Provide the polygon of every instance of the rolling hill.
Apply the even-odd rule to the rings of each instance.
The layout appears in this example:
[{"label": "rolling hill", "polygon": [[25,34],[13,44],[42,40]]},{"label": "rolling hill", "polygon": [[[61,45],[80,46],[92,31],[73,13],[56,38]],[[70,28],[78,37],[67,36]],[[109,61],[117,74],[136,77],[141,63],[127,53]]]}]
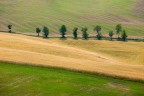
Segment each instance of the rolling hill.
[{"label": "rolling hill", "polygon": [[67,25],[68,27],[68,34],[70,34],[73,27],[78,27],[80,28],[86,25],[89,29],[90,34],[94,34],[96,33],[92,30],[94,26],[98,24],[102,26],[103,28],[102,32],[105,34],[110,30],[114,30],[115,25],[120,23],[121,24],[122,24],[127,31],[129,35],[140,36],[144,36],[144,5],[143,7],[144,0],[1,0],[0,3],[0,30],[2,31],[6,31],[7,29],[7,25],[11,23],[14,27],[13,26],[13,31],[18,32],[26,32],[30,33],[35,32],[35,28],[38,27],[48,26],[50,29],[51,35],[55,35],[59,34],[58,31],[59,27],[63,24]]},{"label": "rolling hill", "polygon": [[70,38],[66,40],[61,40],[57,38],[44,39],[42,38],[28,36],[16,34],[2,33],[0,33],[0,61],[8,61],[12,62],[28,64],[44,66],[60,67],[69,69],[73,70],[84,71],[103,74],[113,76],[122,77],[139,80],[144,80],[144,58],[143,60],[144,52],[144,43],[142,42],[126,42],[112,41],[114,42],[109,41],[101,40],[103,41],[93,40],[80,40],[82,39],[76,40],[70,39]]},{"label": "rolling hill", "polygon": [[[81,27],[88,27],[88,32],[90,36],[95,36],[96,32],[92,29],[97,25],[102,25],[102,33],[104,36],[108,36],[108,32],[112,30],[115,32],[115,27],[117,24],[121,24],[128,34],[129,38],[138,38],[134,41],[143,41],[144,35],[144,0],[0,0],[0,96],[48,96],[46,95],[55,96],[92,96],[131,96],[143,96],[144,84],[144,42],[125,41],[127,42],[120,41],[98,40],[94,38],[89,38],[88,40],[80,39],[72,39],[70,36],[74,27],[79,27],[78,36],[81,36]],[[40,27],[41,29],[46,25],[50,30],[50,34],[49,38],[37,37],[35,31],[36,27]],[[59,38],[59,29],[61,25],[66,25],[68,29],[67,34],[68,38],[63,39]],[[12,33],[8,33],[7,25],[12,24]],[[42,31],[40,35],[43,35]]]}]

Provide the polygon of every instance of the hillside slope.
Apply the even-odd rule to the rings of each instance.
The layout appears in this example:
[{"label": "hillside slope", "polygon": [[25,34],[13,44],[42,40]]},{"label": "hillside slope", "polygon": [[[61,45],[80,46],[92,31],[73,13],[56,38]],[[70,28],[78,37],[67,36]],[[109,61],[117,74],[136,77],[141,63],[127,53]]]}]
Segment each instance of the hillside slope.
[{"label": "hillside slope", "polygon": [[51,68],[31,66],[21,65],[10,63],[4,63],[0,62],[0,96],[71,96],[75,95],[76,96],[143,96],[144,94],[143,89],[144,91],[144,83],[130,81],[128,80],[122,80],[114,78],[96,75],[97,74],[91,74],[76,72],[59,68]]},{"label": "hillside slope", "polygon": [[86,41],[84,40],[74,40],[70,39],[64,40],[60,40],[55,38],[53,39],[41,39],[43,38],[32,37],[21,35],[16,34],[0,33],[0,60],[3,61],[9,61],[21,63],[25,63],[37,65],[50,66],[61,67],[70,69],[77,70],[92,72],[96,72],[105,74],[109,75],[125,77],[135,79],[143,79],[144,81],[144,62],[143,58],[144,50],[144,43],[132,42],[120,42],[114,41],[116,42],[104,41],[90,40]]},{"label": "hillside slope", "polygon": [[5,31],[7,30],[6,25],[10,24],[14,25],[13,30],[17,32],[35,32],[35,28],[38,26],[39,27],[48,26],[50,29],[51,35],[57,35],[59,27],[63,24],[67,25],[69,29],[69,35],[71,32],[72,28],[76,26],[80,28],[84,26],[85,26],[89,27],[89,32],[94,35],[93,28],[95,25],[100,24],[103,28],[102,33],[106,33],[110,30],[114,30],[115,25],[121,23],[128,32],[129,35],[144,36],[144,5],[143,7],[144,0],[27,0],[1,0],[0,3],[0,29],[1,31]]}]

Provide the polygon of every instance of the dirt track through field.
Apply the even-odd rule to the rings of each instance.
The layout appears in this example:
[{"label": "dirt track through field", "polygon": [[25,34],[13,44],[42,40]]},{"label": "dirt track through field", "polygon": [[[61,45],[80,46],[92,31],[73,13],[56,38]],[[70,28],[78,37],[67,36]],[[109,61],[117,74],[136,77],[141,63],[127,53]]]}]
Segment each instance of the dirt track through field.
[{"label": "dirt track through field", "polygon": [[144,80],[144,64],[133,64],[125,62],[121,60],[115,59],[106,55],[101,54],[96,52],[85,50],[81,48],[76,48],[68,45],[64,43],[61,43],[64,41],[57,39],[45,39],[34,37],[27,36],[15,34],[1,33],[0,34],[0,60],[5,61],[10,61],[14,62],[31,64],[36,65],[50,66],[67,68],[69,69],[85,71],[92,72],[96,72],[115,76],[128,77],[126,78],[139,79]]}]

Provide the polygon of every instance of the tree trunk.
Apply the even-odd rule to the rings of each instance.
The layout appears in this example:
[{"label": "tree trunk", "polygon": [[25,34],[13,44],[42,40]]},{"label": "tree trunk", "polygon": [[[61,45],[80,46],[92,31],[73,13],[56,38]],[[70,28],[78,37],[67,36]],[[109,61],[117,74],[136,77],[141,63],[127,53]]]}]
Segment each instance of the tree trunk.
[{"label": "tree trunk", "polygon": [[11,33],[11,29],[10,28],[9,33]]},{"label": "tree trunk", "polygon": [[38,32],[38,36],[39,38],[39,34]]},{"label": "tree trunk", "polygon": [[111,36],[111,40],[112,42],[112,38]]},{"label": "tree trunk", "polygon": [[118,32],[118,40],[120,40],[120,34]]}]

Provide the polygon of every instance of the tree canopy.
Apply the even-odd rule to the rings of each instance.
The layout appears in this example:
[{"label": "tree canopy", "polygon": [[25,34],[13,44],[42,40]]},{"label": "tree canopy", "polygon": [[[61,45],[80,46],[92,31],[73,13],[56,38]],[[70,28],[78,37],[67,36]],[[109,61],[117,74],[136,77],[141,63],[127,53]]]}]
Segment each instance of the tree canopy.
[{"label": "tree canopy", "polygon": [[66,33],[67,29],[65,25],[62,25],[59,31],[60,31],[62,38],[65,38]]}]

